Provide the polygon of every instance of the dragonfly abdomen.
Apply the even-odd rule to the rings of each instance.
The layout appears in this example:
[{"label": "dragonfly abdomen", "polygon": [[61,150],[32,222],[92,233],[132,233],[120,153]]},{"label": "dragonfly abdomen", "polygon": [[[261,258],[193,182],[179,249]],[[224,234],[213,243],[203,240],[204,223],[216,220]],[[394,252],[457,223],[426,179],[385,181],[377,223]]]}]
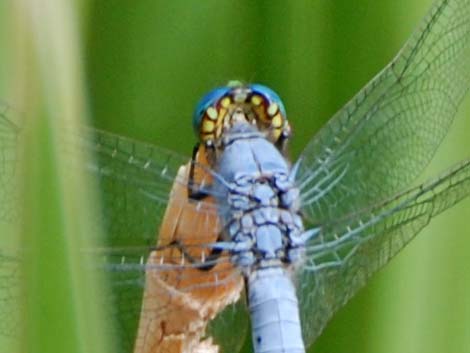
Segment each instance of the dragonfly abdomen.
[{"label": "dragonfly abdomen", "polygon": [[252,323],[252,338],[255,353],[304,353],[305,349],[303,344],[297,299],[295,289],[289,274],[285,269],[278,267],[276,268],[265,268],[257,270],[250,274],[248,281],[248,293],[249,305]]}]

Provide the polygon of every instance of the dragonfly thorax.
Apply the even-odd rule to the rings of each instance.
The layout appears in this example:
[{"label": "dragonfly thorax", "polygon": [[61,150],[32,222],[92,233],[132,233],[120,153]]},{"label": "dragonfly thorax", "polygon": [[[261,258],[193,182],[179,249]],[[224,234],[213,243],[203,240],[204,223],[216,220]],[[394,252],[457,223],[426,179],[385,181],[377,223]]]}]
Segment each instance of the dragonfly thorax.
[{"label": "dragonfly thorax", "polygon": [[217,172],[220,178],[216,183],[218,201],[226,207],[221,207],[221,217],[225,225],[226,237],[230,240],[234,261],[243,268],[249,269],[294,264],[300,260],[304,244],[303,235],[303,225],[299,210],[299,193],[294,183],[289,165],[278,149],[259,132],[249,124],[243,123],[236,125],[224,139],[224,148],[217,164]]}]

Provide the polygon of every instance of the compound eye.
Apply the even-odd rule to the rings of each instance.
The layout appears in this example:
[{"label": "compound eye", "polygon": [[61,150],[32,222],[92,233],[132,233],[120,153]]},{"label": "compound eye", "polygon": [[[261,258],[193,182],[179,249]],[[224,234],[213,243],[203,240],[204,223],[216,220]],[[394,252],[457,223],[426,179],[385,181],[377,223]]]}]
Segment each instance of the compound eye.
[{"label": "compound eye", "polygon": [[211,106],[215,106],[218,101],[225,95],[229,92],[231,88],[227,87],[219,87],[214,89],[205,95],[198,103],[194,112],[193,117],[193,129],[198,137],[200,133],[200,127],[204,116],[207,110]]},{"label": "compound eye", "polygon": [[281,114],[285,119],[286,117],[286,111],[283,103],[278,94],[268,87],[260,84],[251,84],[250,87],[252,90],[254,94],[256,94],[260,95],[265,98],[268,102],[270,104],[267,106],[273,106],[271,107],[277,106]]},{"label": "compound eye", "polygon": [[290,136],[290,126],[287,120],[285,107],[280,98],[274,91],[264,85],[256,84],[249,85],[251,92],[250,101],[258,123],[258,126],[267,131],[267,138],[272,142],[277,144],[281,150],[285,150],[287,140]]}]

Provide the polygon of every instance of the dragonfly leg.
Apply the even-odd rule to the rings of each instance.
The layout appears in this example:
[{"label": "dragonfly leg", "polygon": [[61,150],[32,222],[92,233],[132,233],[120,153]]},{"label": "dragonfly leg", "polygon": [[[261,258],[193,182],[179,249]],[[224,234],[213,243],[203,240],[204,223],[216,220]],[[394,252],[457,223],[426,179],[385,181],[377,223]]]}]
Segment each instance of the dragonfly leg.
[{"label": "dragonfly leg", "polygon": [[[209,255],[206,256],[204,262],[201,262],[201,260],[194,257],[186,250],[184,245],[179,240],[175,240],[168,245],[176,247],[191,264],[202,264],[197,269],[204,271],[208,271],[212,269],[216,264],[215,260],[217,260],[221,255],[224,249],[213,247],[211,249]],[[205,261],[209,264],[204,264]]]},{"label": "dragonfly leg", "polygon": [[208,193],[201,190],[196,186],[195,179],[195,169],[197,162],[196,162],[198,154],[200,150],[200,143],[198,143],[194,146],[193,150],[190,165],[189,175],[187,187],[188,198],[195,200],[201,200],[209,196]]},{"label": "dragonfly leg", "polygon": [[321,227],[316,227],[318,228],[313,228],[306,231],[301,234],[297,237],[290,237],[291,241],[294,246],[305,246],[305,243],[320,233]]},{"label": "dragonfly leg", "polygon": [[210,246],[214,249],[219,249],[222,251],[226,251],[231,252],[233,256],[232,261],[241,267],[249,267],[253,265],[256,260],[255,256],[253,252],[253,242],[249,239],[243,241],[221,242],[216,242]]}]

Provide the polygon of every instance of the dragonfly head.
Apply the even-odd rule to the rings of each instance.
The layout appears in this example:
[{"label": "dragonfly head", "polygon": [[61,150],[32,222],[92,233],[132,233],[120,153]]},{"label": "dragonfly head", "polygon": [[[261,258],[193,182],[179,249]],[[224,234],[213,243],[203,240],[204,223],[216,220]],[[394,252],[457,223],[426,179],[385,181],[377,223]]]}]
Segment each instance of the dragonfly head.
[{"label": "dragonfly head", "polygon": [[201,99],[196,108],[193,119],[193,127],[200,141],[207,146],[218,146],[221,138],[235,123],[246,122],[251,124],[264,134],[268,140],[283,150],[292,131],[287,120],[285,108],[279,96],[272,89],[260,84],[243,84],[237,81],[231,81],[225,86],[214,89]]}]

